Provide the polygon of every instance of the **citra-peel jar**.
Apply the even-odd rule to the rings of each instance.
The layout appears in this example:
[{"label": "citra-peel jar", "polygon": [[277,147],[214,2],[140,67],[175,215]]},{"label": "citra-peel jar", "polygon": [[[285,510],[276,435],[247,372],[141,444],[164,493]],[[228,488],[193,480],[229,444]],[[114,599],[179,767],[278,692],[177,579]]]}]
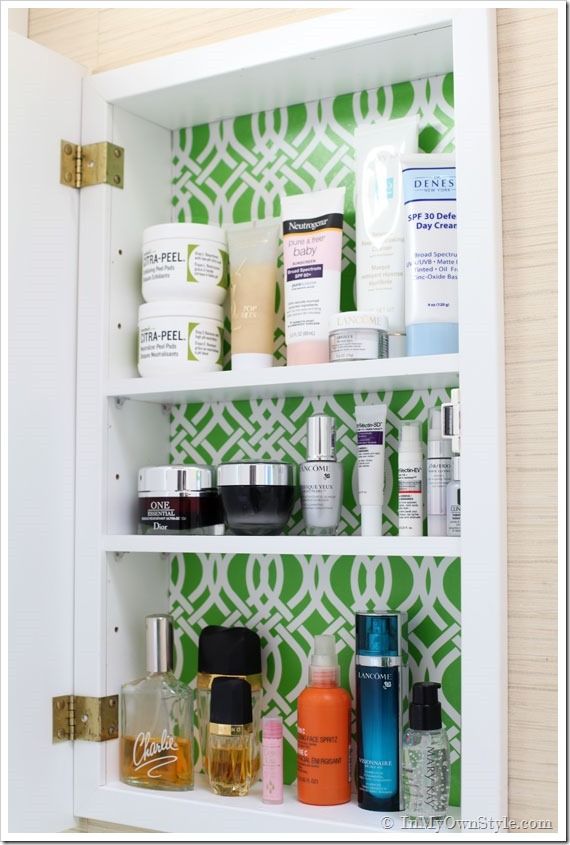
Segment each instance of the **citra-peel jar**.
[{"label": "citra-peel jar", "polygon": [[143,234],[143,247],[142,294],[146,302],[161,301],[169,299],[199,301],[220,305],[224,303],[228,287],[228,255],[225,231],[217,226],[191,223],[173,223],[148,227]]},{"label": "citra-peel jar", "polygon": [[222,369],[223,331],[223,309],[219,306],[200,302],[174,301],[146,303],[139,307],[139,340],[138,367],[140,375],[144,377],[167,375],[180,375],[192,372],[210,372]]}]

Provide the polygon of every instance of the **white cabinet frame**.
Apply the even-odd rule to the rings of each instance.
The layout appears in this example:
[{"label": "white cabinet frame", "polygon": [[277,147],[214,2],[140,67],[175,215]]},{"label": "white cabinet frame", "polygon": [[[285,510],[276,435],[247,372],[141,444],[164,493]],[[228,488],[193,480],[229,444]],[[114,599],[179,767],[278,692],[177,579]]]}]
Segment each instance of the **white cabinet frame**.
[{"label": "white cabinet frame", "polygon": [[[376,7],[332,14],[303,23],[248,36],[87,78],[83,87],[82,144],[107,139],[126,147],[125,191],[103,185],[80,192],[75,605],[75,693],[109,695],[139,670],[143,643],[138,633],[144,613],[167,605],[170,541],[163,547],[152,538],[127,538],[133,524],[131,483],[140,464],[167,461],[169,418],[161,404],[177,398],[155,383],[151,391],[137,381],[132,338],[138,315],[137,263],[143,227],[170,220],[171,130],[192,124],[454,70],[459,226],[460,298],[460,352],[449,369],[443,361],[432,369],[434,385],[443,372],[459,375],[462,405],[462,536],[460,541],[462,592],[462,814],[466,819],[507,814],[507,751],[505,434],[502,267],[496,33],[495,12],[482,9],[398,10]],[[255,834],[381,833],[378,818],[351,805],[343,808],[308,808],[289,799],[283,807],[270,809],[253,796],[240,802],[217,798],[202,790],[181,797],[132,789],[117,783],[117,744],[75,743],[75,815],[175,832]],[[387,363],[389,378],[424,377],[419,358]],[[211,396],[224,399],[224,389],[255,396],[256,386],[221,373],[221,388]],[[388,377],[372,367],[368,383],[380,390]],[[304,382],[319,380],[319,369],[299,377]],[[348,538],[339,538],[339,553],[347,553]],[[297,379],[285,370],[271,379]],[[400,553],[394,537],[386,553]],[[283,389],[271,383],[259,390]],[[122,535],[115,545],[110,534]]]}]

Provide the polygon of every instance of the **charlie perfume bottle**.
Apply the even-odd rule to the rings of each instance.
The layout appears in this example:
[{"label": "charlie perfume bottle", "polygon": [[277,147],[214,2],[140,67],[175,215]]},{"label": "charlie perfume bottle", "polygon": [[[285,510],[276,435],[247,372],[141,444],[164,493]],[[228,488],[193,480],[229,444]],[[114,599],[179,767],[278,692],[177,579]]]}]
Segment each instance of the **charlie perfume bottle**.
[{"label": "charlie perfume bottle", "polygon": [[340,521],[343,489],[343,465],[336,460],[336,435],[334,418],[324,414],[315,414],[307,420],[307,459],[300,467],[300,486],[302,509],[308,535],[335,535]]},{"label": "charlie perfume bottle", "polygon": [[407,815],[424,819],[436,819],[445,817],[448,811],[450,783],[450,749],[446,729],[442,726],[441,707],[438,696],[439,683],[422,682],[414,684],[409,712],[409,727],[405,732],[403,740],[403,786],[404,804]]},{"label": "charlie perfume bottle", "polygon": [[210,786],[214,793],[226,796],[243,796],[248,793],[253,777],[253,726],[251,685],[243,678],[218,677],[213,680],[211,689],[210,712],[207,740],[208,774]]},{"label": "charlie perfume bottle", "polygon": [[361,808],[379,811],[398,811],[401,807],[401,763],[400,756],[402,725],[402,700],[404,683],[403,648],[406,618],[404,613],[386,611],[356,613],[356,652],[355,657],[356,689],[357,751],[358,803]]},{"label": "charlie perfume bottle", "polygon": [[261,651],[260,639],[256,632],[245,627],[238,626],[230,628],[212,625],[204,628],[200,633],[198,648],[197,702],[200,744],[204,771],[208,772],[207,742],[207,729],[210,718],[211,687],[215,677],[224,676],[243,678],[250,684],[252,698],[253,720],[253,781],[257,778],[260,769],[261,747],[260,737],[262,696]]},{"label": "charlie perfume bottle", "polygon": [[194,785],[192,751],[193,727],[193,694],[189,687],[177,680],[173,673],[173,630],[172,617],[158,613],[146,617],[146,675],[122,686],[121,694],[120,729],[120,779],[129,785],[163,790],[191,790]]}]

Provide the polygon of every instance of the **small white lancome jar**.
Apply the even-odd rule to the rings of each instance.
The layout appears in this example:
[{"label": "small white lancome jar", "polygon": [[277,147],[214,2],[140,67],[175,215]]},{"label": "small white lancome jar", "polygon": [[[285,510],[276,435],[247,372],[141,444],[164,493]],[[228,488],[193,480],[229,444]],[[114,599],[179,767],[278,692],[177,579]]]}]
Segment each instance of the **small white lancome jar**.
[{"label": "small white lancome jar", "polygon": [[163,302],[152,302],[141,305],[139,311],[139,340],[138,369],[142,377],[183,375],[198,372],[210,372],[222,369],[223,340],[223,310],[220,306],[202,302],[180,301],[171,300]]},{"label": "small white lancome jar", "polygon": [[371,360],[388,357],[388,322],[386,317],[378,312],[372,311],[352,311],[338,313],[333,315],[330,322],[329,345],[330,361],[348,361]]},{"label": "small white lancome jar", "polygon": [[173,223],[152,226],[143,231],[143,250],[142,293],[146,302],[161,301],[169,299],[199,301],[220,305],[224,303],[228,287],[228,255],[225,231],[217,226],[192,223]]},{"label": "small white lancome jar", "polygon": [[312,535],[335,535],[340,521],[343,489],[343,467],[336,459],[335,430],[335,420],[326,414],[317,414],[310,417],[307,424],[307,459],[300,467],[300,484],[302,508],[307,534]]}]

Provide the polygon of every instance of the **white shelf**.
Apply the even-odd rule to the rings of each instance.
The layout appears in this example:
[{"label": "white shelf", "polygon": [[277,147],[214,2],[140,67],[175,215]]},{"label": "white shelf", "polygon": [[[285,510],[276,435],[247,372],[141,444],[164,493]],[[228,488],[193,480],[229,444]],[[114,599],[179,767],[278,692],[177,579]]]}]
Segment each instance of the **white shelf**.
[{"label": "white shelf", "polygon": [[[393,832],[403,830],[403,813],[369,812],[358,807],[355,795],[348,804],[323,807],[302,804],[296,800],[295,786],[285,787],[283,805],[265,805],[261,799],[261,784],[257,783],[248,795],[240,798],[216,796],[208,789],[203,775],[196,777],[196,789],[189,792],[161,792],[129,787],[117,781],[101,788],[107,821],[114,821],[113,810],[117,806],[117,818],[128,819],[122,822],[173,833],[193,832],[192,834],[211,833],[214,818],[216,834],[272,834],[330,833],[337,836],[344,832],[375,834],[375,839],[390,839]],[[426,830],[409,829],[409,834],[425,838]],[[459,818],[459,808],[449,809],[449,816]],[[98,818],[97,805],[90,808],[90,817]]]},{"label": "white shelf", "polygon": [[456,557],[461,555],[460,538],[448,537],[401,537],[395,536],[373,537],[349,536],[314,537],[305,535],[283,536],[212,536],[190,535],[181,536],[129,535],[104,535],[103,540],[103,550],[110,552],[230,554],[324,555],[433,557]]},{"label": "white shelf", "polygon": [[204,401],[229,401],[240,399],[280,398],[290,396],[309,396],[410,389],[445,388],[458,386],[459,354],[386,359],[370,361],[327,363],[323,364],[273,368],[248,372],[227,371],[203,374],[198,374],[194,377],[117,379],[109,381],[105,392],[106,396],[169,404],[181,404]]}]

